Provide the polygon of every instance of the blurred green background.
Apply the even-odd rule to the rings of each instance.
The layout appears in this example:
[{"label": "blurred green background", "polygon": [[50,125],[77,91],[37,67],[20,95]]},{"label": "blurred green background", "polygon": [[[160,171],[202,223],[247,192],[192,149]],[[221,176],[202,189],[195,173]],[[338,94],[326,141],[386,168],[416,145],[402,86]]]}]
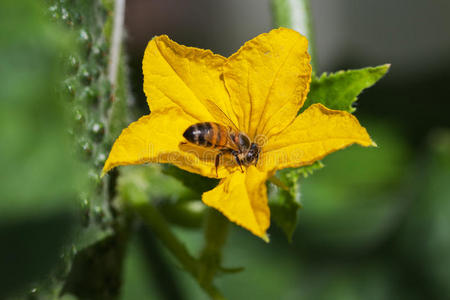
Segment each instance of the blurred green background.
[{"label": "blurred green background", "polygon": [[[245,267],[241,273],[221,276],[215,283],[229,299],[450,299],[450,121],[449,112],[450,48],[450,3],[444,0],[428,1],[341,1],[325,0],[312,2],[319,73],[391,63],[391,71],[380,82],[360,95],[355,114],[380,147],[367,149],[354,146],[329,156],[323,161],[325,168],[302,180],[300,221],[291,244],[275,225],[270,228],[271,243],[267,244],[233,224],[224,252],[224,266]],[[84,140],[72,142],[70,128],[77,126],[80,116],[67,108],[73,100],[81,112],[89,106],[79,106],[77,100],[98,98],[91,95],[94,84],[77,65],[76,75],[89,82],[84,88],[66,82],[66,73],[73,72],[74,64],[66,59],[79,47],[87,43],[83,34],[71,34],[54,19],[64,19],[64,10],[55,18],[51,1],[45,2],[47,13],[42,13],[42,7],[31,1],[3,1],[0,5],[0,213],[0,299],[19,291],[27,291],[27,297],[33,300],[34,286],[49,285],[61,274],[68,274],[61,253],[75,253],[80,242],[74,242],[77,230],[85,220],[80,210],[80,188],[106,194],[107,186],[86,184],[85,176],[98,182],[98,171],[102,163],[102,149],[108,149],[109,140],[97,147],[98,135],[91,130],[86,138],[93,146]],[[152,36],[163,33],[183,44],[207,48],[224,55],[232,54],[243,42],[271,28],[270,1],[221,1],[217,0],[175,1],[128,0],[125,17],[127,62],[132,94],[127,99],[132,113],[127,123],[148,112],[142,89],[141,62],[146,43]],[[141,228],[133,231],[124,260],[120,299],[209,299],[192,278],[180,269],[152,233]],[[176,233],[194,253],[202,247],[202,232],[194,228],[174,226]],[[102,208],[93,205],[99,227],[106,226],[103,237],[110,233]],[[70,100],[73,87],[82,90],[80,99]],[[104,69],[93,82],[106,90],[102,81]],[[82,163],[76,157],[87,152],[91,157]],[[87,62],[86,70],[94,74]],[[96,235],[89,240],[102,240]],[[88,39],[95,35],[88,31]]]}]

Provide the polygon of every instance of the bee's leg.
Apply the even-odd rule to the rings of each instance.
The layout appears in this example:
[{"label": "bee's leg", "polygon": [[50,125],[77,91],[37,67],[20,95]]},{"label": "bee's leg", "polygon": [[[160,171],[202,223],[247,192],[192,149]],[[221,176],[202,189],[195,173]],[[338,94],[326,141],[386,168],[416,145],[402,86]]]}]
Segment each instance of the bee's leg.
[{"label": "bee's leg", "polygon": [[215,160],[216,175],[218,178],[218,168],[220,160],[221,155],[222,157],[223,152],[220,152],[216,155]]},{"label": "bee's leg", "polygon": [[236,160],[236,161],[240,168],[242,173],[244,173],[244,171],[242,167],[242,163],[239,158],[236,151],[233,151],[232,153],[234,156]]},{"label": "bee's leg", "polygon": [[255,163],[255,167],[257,165],[259,158],[259,154],[260,156],[259,151],[256,156]]}]

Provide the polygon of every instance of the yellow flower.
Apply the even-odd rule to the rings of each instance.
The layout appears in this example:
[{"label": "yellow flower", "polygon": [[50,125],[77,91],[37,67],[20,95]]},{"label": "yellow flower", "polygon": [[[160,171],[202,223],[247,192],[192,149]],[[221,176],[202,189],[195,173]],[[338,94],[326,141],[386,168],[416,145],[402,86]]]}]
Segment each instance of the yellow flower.
[{"label": "yellow flower", "polygon": [[[283,27],[260,35],[244,44],[236,53],[226,58],[206,50],[179,45],[164,35],[153,38],[146,48],[143,61],[144,89],[151,112],[126,128],[115,142],[103,169],[104,174],[116,166],[149,163],[171,163],[182,169],[208,177],[222,178],[217,187],[203,194],[202,199],[205,204],[221,211],[227,218],[267,241],[266,231],[271,223],[265,181],[279,169],[308,165],[332,152],[355,143],[365,146],[374,145],[366,131],[354,116],[346,112],[331,110],[319,104],[314,104],[297,116],[307,96],[311,75],[310,57],[307,52],[307,39],[295,31]],[[245,166],[243,174],[231,155],[224,155],[216,173],[214,161],[217,149],[201,147],[186,142],[182,134],[189,126],[201,122],[214,122],[228,126],[233,123],[253,141],[257,142],[261,149],[258,163]]]}]

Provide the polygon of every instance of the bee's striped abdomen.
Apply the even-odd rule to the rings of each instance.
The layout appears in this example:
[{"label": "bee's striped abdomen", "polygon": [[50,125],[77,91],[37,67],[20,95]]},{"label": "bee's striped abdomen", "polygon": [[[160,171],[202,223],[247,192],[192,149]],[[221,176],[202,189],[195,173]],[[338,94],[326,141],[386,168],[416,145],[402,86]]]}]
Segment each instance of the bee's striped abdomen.
[{"label": "bee's striped abdomen", "polygon": [[186,129],[183,135],[188,141],[197,145],[208,147],[209,147],[213,146],[211,142],[209,142],[210,138],[209,138],[212,134],[212,126],[210,122],[205,122],[203,123],[199,123],[192,125]]},{"label": "bee's striped abdomen", "polygon": [[227,127],[224,126],[216,123],[210,123],[212,127],[211,134],[212,135],[208,136],[208,141],[215,147],[222,147],[227,145],[228,143],[228,131]]},{"label": "bee's striped abdomen", "polygon": [[228,131],[226,127],[216,123],[210,122],[205,122],[203,123],[199,123],[192,125],[184,132],[183,136],[190,142],[197,145],[207,147],[222,147],[227,145],[228,137]]}]

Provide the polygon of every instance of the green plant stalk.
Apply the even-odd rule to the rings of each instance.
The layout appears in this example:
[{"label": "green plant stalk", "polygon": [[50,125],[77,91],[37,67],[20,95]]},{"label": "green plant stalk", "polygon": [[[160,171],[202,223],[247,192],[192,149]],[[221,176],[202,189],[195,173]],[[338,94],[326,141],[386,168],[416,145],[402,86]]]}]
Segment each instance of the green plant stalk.
[{"label": "green plant stalk", "polygon": [[114,9],[113,28],[111,36],[110,59],[108,70],[108,78],[110,82],[113,89],[115,88],[117,77],[117,73],[119,68],[120,52],[122,45],[122,37],[124,28],[125,6],[125,0],[114,0]]},{"label": "green plant stalk", "polygon": [[[159,211],[154,206],[149,203],[146,204],[142,202],[134,207],[135,210],[145,223],[145,224],[151,228],[158,238],[179,262],[184,269],[197,279],[201,287],[207,292],[211,299],[218,300],[225,299],[217,289],[213,286],[212,281],[218,267],[216,258],[220,256],[220,250],[221,246],[214,242],[207,243],[208,255],[207,257],[213,259],[213,264],[208,258],[205,262],[203,254],[200,261],[193,257],[188,251],[183,243],[171,232],[169,225]],[[213,240],[212,237],[209,241]]]},{"label": "green plant stalk", "polygon": [[[209,274],[212,272],[208,269],[211,265],[207,264],[191,255],[185,246],[170,229],[170,225],[156,207],[149,202],[145,185],[139,184],[139,182],[131,180],[121,185],[119,190],[120,194],[121,202],[125,204],[131,211],[137,214],[152,231],[163,244],[178,261],[182,267],[196,279],[200,285],[211,298],[215,300],[220,300],[225,299],[217,289],[212,284],[212,280],[205,280],[206,276],[201,274]],[[219,241],[225,238],[217,240],[210,238],[207,245],[208,253],[217,253],[223,243]],[[215,274],[215,270],[211,273]]]},{"label": "green plant stalk", "polygon": [[[189,253],[185,246],[175,235],[170,229],[169,225],[159,211],[152,204],[138,201],[132,209],[139,215],[146,225],[150,227],[157,237],[179,262],[184,269],[197,279],[200,285],[208,294],[212,299],[217,300],[225,299],[217,289],[212,284],[212,277],[210,281],[203,274],[212,274],[213,277],[215,273],[215,269],[211,269],[216,265],[201,263]],[[211,251],[215,254],[217,251]]]},{"label": "green plant stalk", "polygon": [[146,192],[140,189],[138,185],[134,185],[133,183],[129,183],[127,187],[122,187],[120,195],[122,202],[126,204],[132,211],[139,215],[145,224],[150,227],[155,234],[180,263],[186,271],[190,273],[195,277],[197,276],[197,263],[195,258],[191,256],[183,243],[179,241],[177,237],[172,232],[169,225],[160,212],[148,200]]},{"label": "green plant stalk", "polygon": [[196,277],[197,269],[197,263],[195,258],[191,256],[185,246],[172,232],[169,227],[169,225],[159,211],[153,205],[149,204],[139,203],[134,208],[135,210],[145,223],[148,226],[152,228],[152,230],[169,250],[177,259],[180,262],[184,269]]},{"label": "green plant stalk", "polygon": [[299,32],[307,37],[309,42],[309,52],[311,56],[311,63],[314,74],[316,71],[317,63],[316,58],[314,33],[313,31],[311,9],[309,0],[272,0],[271,4],[274,27],[285,27],[293,29]]},{"label": "green plant stalk", "polygon": [[221,213],[214,209],[208,208],[204,230],[205,245],[200,257],[201,267],[199,280],[204,284],[211,285],[213,279],[217,272],[221,268],[222,254],[222,249],[227,239],[229,228],[229,222]]}]

